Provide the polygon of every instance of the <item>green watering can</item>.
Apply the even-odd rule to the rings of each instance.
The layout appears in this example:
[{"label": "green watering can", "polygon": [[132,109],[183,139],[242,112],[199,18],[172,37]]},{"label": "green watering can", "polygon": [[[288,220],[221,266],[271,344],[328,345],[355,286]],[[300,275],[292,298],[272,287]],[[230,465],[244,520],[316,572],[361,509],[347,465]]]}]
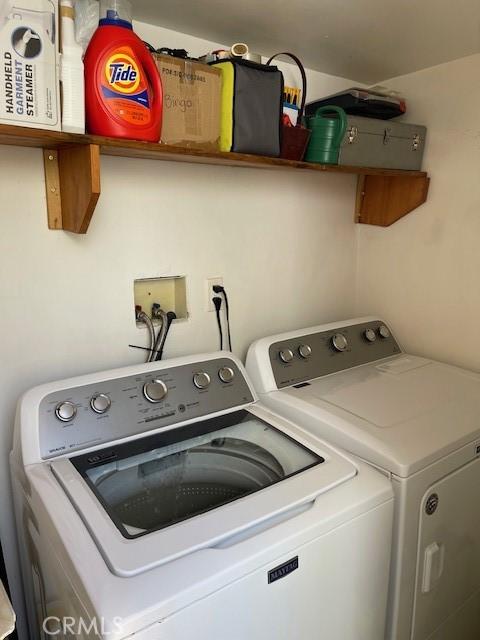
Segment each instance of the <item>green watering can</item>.
[{"label": "green watering can", "polygon": [[344,110],[335,106],[324,106],[318,108],[314,116],[306,118],[306,126],[312,132],[305,156],[304,161],[323,164],[338,164],[339,150],[347,129],[347,117]]}]

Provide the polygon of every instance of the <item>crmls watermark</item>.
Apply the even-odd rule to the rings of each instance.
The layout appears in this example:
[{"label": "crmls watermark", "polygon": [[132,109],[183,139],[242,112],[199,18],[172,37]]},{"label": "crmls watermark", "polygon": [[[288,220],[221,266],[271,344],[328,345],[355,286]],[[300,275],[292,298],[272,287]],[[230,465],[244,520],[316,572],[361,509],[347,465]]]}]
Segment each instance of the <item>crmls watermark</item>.
[{"label": "crmls watermark", "polygon": [[122,618],[116,617],[108,624],[104,618],[94,618],[90,619],[78,618],[67,616],[61,618],[53,616],[50,616],[44,619],[42,626],[43,632],[48,636],[56,636],[67,637],[70,635],[74,637],[91,634],[104,636],[121,631],[122,627]]}]

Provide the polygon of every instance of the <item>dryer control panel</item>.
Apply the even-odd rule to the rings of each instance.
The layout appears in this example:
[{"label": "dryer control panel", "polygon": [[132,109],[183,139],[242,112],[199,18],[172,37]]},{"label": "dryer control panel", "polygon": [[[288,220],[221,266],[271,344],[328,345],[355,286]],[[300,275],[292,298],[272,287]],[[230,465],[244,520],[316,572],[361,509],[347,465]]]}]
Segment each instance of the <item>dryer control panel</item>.
[{"label": "dryer control panel", "polygon": [[288,338],[271,344],[269,348],[269,357],[276,384],[279,389],[285,387],[304,383],[310,380],[401,353],[400,348],[387,325],[381,321],[370,321],[362,323],[308,334],[300,337]]},{"label": "dryer control panel", "polygon": [[225,357],[141,373],[137,375],[107,380],[51,393],[43,398],[40,404],[39,425],[40,449],[42,458],[46,459],[135,435],[189,420],[199,418],[244,405],[255,401],[243,374],[234,361]]}]

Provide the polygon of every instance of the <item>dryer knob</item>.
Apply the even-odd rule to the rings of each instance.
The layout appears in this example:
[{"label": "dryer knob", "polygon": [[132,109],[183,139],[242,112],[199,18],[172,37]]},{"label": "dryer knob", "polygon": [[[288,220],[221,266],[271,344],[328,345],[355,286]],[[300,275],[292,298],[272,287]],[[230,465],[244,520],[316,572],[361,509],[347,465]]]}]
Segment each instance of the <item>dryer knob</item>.
[{"label": "dryer knob", "polygon": [[230,367],[226,366],[221,368],[220,368],[218,372],[218,375],[220,379],[223,383],[228,383],[232,382],[235,376],[234,370]]},{"label": "dryer knob", "polygon": [[339,352],[343,352],[347,350],[348,346],[349,346],[348,341],[345,335],[340,333],[338,333],[333,336],[332,340],[332,344],[335,350]]},{"label": "dryer knob", "polygon": [[55,410],[55,414],[58,420],[65,422],[70,422],[76,416],[77,410],[76,406],[72,402],[67,401],[61,402],[56,406]]},{"label": "dryer knob", "polygon": [[391,336],[390,331],[386,325],[381,325],[378,330],[378,332],[381,338],[383,339],[387,339]]},{"label": "dryer knob", "polygon": [[284,363],[289,363],[293,360],[294,356],[294,355],[291,349],[287,348],[285,349],[284,349],[279,352],[279,356],[280,360]]},{"label": "dryer knob", "polygon": [[377,337],[375,331],[371,328],[369,328],[365,330],[364,335],[365,338],[368,342],[373,343],[375,342]]},{"label": "dryer knob", "polygon": [[194,374],[193,379],[194,384],[198,389],[202,390],[207,388],[210,384],[211,380],[209,374],[205,372],[198,372]]},{"label": "dryer knob", "polygon": [[161,380],[155,379],[155,380],[145,383],[143,387],[143,392],[145,397],[149,402],[154,403],[158,403],[162,401],[166,396],[168,392],[168,389],[165,383]]},{"label": "dryer knob", "polygon": [[107,412],[111,405],[111,401],[109,396],[105,394],[100,393],[95,395],[91,398],[90,403],[91,407],[94,412],[99,414],[103,414]]},{"label": "dryer knob", "polygon": [[300,357],[304,359],[308,359],[312,354],[312,348],[307,344],[303,344],[299,346],[298,351]]}]

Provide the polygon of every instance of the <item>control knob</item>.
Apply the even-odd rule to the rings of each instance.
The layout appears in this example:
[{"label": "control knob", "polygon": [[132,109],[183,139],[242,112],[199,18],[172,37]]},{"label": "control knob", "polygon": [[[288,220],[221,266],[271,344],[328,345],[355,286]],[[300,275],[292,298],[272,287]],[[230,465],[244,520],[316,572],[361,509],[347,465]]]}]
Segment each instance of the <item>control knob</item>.
[{"label": "control knob", "polygon": [[73,420],[76,415],[77,411],[76,407],[73,403],[68,401],[64,401],[57,404],[55,410],[55,414],[58,420],[65,422],[69,422]]},{"label": "control knob", "polygon": [[381,325],[378,330],[378,332],[381,338],[383,339],[387,339],[391,336],[390,331],[386,325]]},{"label": "control knob", "polygon": [[371,328],[369,328],[365,330],[364,335],[365,338],[368,342],[373,343],[376,341],[376,336],[377,338],[375,331]]},{"label": "control knob", "polygon": [[228,383],[232,382],[235,376],[235,374],[232,368],[230,367],[225,366],[225,367],[220,368],[218,372],[219,379],[224,383]]},{"label": "control knob", "polygon": [[168,392],[168,389],[165,383],[162,380],[156,379],[155,380],[145,383],[143,387],[143,392],[145,397],[149,402],[154,403],[158,403],[162,401],[166,396]]},{"label": "control knob", "polygon": [[194,374],[193,379],[194,384],[198,389],[202,390],[207,388],[210,384],[211,380],[209,375],[205,372],[201,371]]},{"label": "control knob", "polygon": [[102,393],[100,393],[95,395],[91,398],[90,403],[91,407],[94,412],[99,414],[103,414],[107,412],[111,405],[111,401],[109,396]]},{"label": "control knob", "polygon": [[335,350],[339,352],[343,352],[347,350],[348,346],[348,341],[345,335],[340,333],[338,333],[333,336],[332,340],[332,344]]},{"label": "control knob", "polygon": [[289,363],[293,360],[294,356],[294,355],[291,349],[287,348],[286,349],[282,349],[279,353],[280,360],[284,363],[288,364]]},{"label": "control knob", "polygon": [[307,344],[303,344],[299,346],[298,351],[299,354],[301,358],[306,359],[307,359],[311,356],[312,352],[312,348]]}]

